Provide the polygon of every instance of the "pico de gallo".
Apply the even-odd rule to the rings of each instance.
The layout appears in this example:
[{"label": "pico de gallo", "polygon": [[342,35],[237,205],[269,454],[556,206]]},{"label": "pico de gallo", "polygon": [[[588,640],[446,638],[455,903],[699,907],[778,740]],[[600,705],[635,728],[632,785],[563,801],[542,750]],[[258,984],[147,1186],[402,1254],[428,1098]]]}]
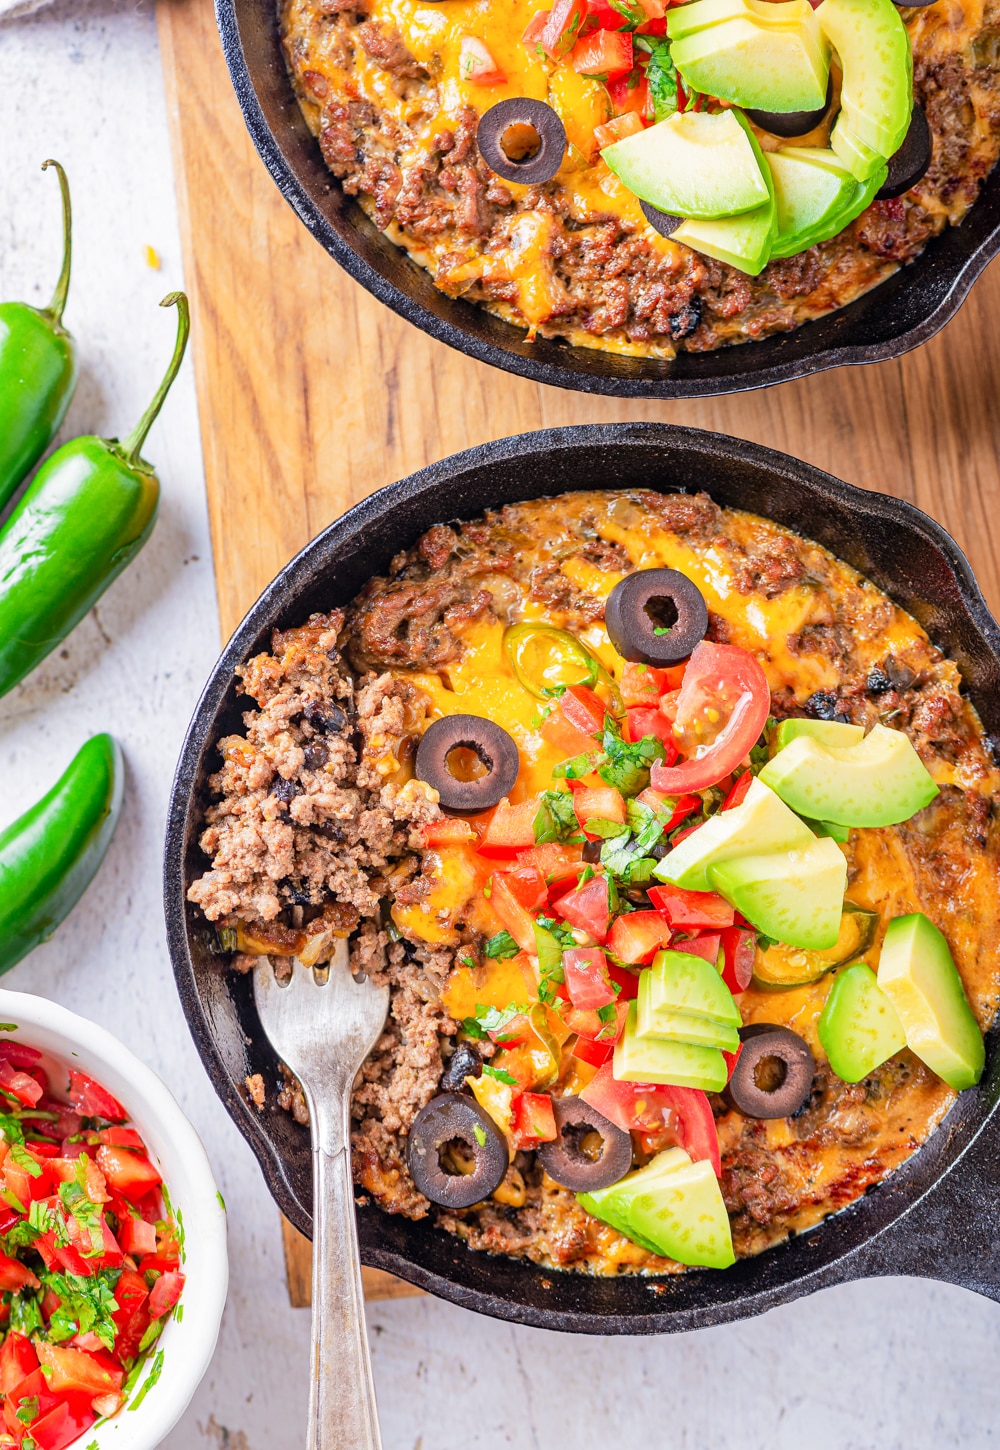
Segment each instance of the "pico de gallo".
[{"label": "pico de gallo", "polygon": [[0,1349],[0,1450],[62,1450],[126,1405],[151,1353],[153,1364],[129,1407],[134,1409],[158,1375],[163,1353],[154,1347],[164,1326],[178,1306],[184,1284],[182,1228],[171,1212],[168,1192],[139,1132],[129,1126],[126,1109],[100,1084],[76,1069],[48,1071],[38,1050],[19,1041],[0,1041]]}]

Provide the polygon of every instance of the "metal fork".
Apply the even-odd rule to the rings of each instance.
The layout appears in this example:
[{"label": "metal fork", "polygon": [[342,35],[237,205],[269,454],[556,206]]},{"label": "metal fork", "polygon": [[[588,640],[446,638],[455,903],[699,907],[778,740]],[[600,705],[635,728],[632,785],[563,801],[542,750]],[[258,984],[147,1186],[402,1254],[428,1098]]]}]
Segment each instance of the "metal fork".
[{"label": "metal fork", "polygon": [[365,1321],[351,1169],[349,1103],[354,1077],[381,1033],[388,1009],[389,990],[351,976],[347,942],[343,941],[327,971],[313,971],[294,961],[291,982],[279,986],[268,963],[255,972],[254,993],[261,1022],[274,1048],[301,1083],[310,1115],[313,1161],[312,1368],[307,1450],[382,1450]]}]

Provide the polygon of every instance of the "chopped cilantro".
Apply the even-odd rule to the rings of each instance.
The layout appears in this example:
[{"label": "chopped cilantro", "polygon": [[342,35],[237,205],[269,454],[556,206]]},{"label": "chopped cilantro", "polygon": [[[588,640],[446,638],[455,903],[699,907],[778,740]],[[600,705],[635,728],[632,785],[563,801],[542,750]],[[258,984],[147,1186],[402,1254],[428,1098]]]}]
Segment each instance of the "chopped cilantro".
[{"label": "chopped cilantro", "polygon": [[476,964],[475,959],[466,953],[458,957],[458,960],[461,964],[470,968],[475,968]]},{"label": "chopped cilantro", "polygon": [[603,1025],[597,1040],[605,1040],[612,1036],[617,1023],[617,1012],[616,1003],[609,1003],[597,1009],[597,1015]]},{"label": "chopped cilantro", "polygon": [[584,824],[584,829],[587,834],[605,840],[620,836],[623,830],[622,823],[599,817],[588,817]]},{"label": "chopped cilantro", "polygon": [[486,943],[484,950],[487,957],[491,959],[503,960],[517,955],[519,948],[517,943],[508,931],[504,930],[489,939]]},{"label": "chopped cilantro", "polygon": [[0,1031],[5,1032],[13,1032],[18,1030],[18,1024],[12,1023],[0,1023]]},{"label": "chopped cilantro", "polygon": [[670,633],[670,627],[659,626],[655,626],[653,631],[655,636],[663,636]]},{"label": "chopped cilantro", "polygon": [[84,1277],[72,1274],[47,1271],[40,1275],[44,1289],[50,1289],[62,1300],[50,1317],[48,1338],[56,1344],[72,1338],[77,1334],[93,1332],[109,1350],[113,1349],[117,1329],[111,1316],[120,1307],[113,1293],[121,1274],[121,1269],[101,1269],[94,1276]]},{"label": "chopped cilantro", "polygon": [[155,1343],[163,1329],[167,1316],[162,1315],[151,1321],[140,1341],[137,1353],[142,1354],[146,1351]]},{"label": "chopped cilantro", "polygon": [[474,1016],[472,1017],[465,1017],[461,1022],[461,1029],[466,1035],[478,1040],[486,1038],[486,1033],[484,1029]]},{"label": "chopped cilantro", "polygon": [[776,944],[776,940],[768,936],[762,932],[756,932],[756,944],[759,950],[766,951],[772,946]]},{"label": "chopped cilantro", "polygon": [[572,930],[563,923],[544,915],[538,915],[537,924],[554,937],[564,948],[573,948],[577,946],[577,941],[573,934]]},{"label": "chopped cilantro", "polygon": [[594,769],[594,756],[589,753],[583,753],[559,763],[552,770],[553,778],[560,778],[579,779],[588,774]]},{"label": "chopped cilantro", "polygon": [[[650,53],[650,60],[645,71],[656,122],[662,121],[678,110],[678,77],[671,55],[669,42],[665,39],[646,36],[636,37],[636,44]],[[666,632],[658,628],[655,633]]]},{"label": "chopped cilantro", "polygon": [[653,763],[664,759],[665,755],[662,742],[652,736],[646,736],[637,742],[628,743],[623,740],[616,724],[610,717],[606,717],[605,728],[602,742],[606,762],[598,767],[598,773],[603,780],[627,796],[634,796],[649,785],[649,768]]},{"label": "chopped cilantro", "polygon": [[574,808],[572,795],[567,791],[547,791],[542,794],[541,804],[533,822],[535,841],[539,844],[551,842],[569,842],[582,840]]},{"label": "chopped cilantro", "polygon": [[159,1380],[164,1360],[164,1351],[161,1349],[156,1353],[148,1374],[143,1382],[135,1399],[128,1407],[129,1411],[136,1411],[148,1392]]},{"label": "chopped cilantro", "polygon": [[41,1167],[22,1144],[18,1142],[12,1145],[9,1156],[16,1165],[33,1177],[40,1177],[42,1173]]},{"label": "chopped cilantro", "polygon": [[[463,1023],[474,1023],[477,1031],[471,1035],[482,1037],[491,1034],[502,1033],[503,1028],[518,1016],[525,1015],[529,1009],[526,1005],[511,1003],[503,1009],[477,1004],[474,1018],[466,1018]],[[498,1035],[494,1040],[503,1042],[504,1038]]]},{"label": "chopped cilantro", "polygon": [[484,1147],[487,1140],[486,1132],[480,1124],[474,1123],[473,1128],[474,1136],[480,1147]]},{"label": "chopped cilantro", "polygon": [[220,1191],[217,1191],[216,1196],[220,1207],[224,1213],[227,1212],[225,1201]]},{"label": "chopped cilantro", "polygon": [[622,29],[635,29],[647,21],[648,17],[638,0],[609,0],[610,6],[625,19],[626,24]]},{"label": "chopped cilantro", "polygon": [[26,1338],[42,1330],[44,1326],[40,1306],[41,1295],[28,1289],[11,1295],[9,1326],[11,1330],[23,1334]]},{"label": "chopped cilantro", "polygon": [[39,1409],[39,1399],[37,1395],[21,1400],[18,1408],[15,1413],[16,1419],[26,1426],[31,1424],[38,1417]]},{"label": "chopped cilantro", "polygon": [[512,1075],[501,1068],[498,1068],[489,1063],[483,1063],[483,1073],[497,1081],[508,1085],[517,1086],[517,1079]]}]

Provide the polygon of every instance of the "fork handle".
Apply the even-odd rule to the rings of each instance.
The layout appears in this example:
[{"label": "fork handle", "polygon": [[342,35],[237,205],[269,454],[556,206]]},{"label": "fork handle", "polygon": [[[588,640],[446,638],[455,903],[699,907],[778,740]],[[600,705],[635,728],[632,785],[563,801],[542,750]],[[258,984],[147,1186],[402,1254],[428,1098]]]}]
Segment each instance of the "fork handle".
[{"label": "fork handle", "polygon": [[307,1450],[382,1450],[365,1318],[350,1158],[349,1089],[342,1097],[342,1115],[336,1107],[309,1102],[312,1128],[314,1207],[312,1306],[312,1368]]}]

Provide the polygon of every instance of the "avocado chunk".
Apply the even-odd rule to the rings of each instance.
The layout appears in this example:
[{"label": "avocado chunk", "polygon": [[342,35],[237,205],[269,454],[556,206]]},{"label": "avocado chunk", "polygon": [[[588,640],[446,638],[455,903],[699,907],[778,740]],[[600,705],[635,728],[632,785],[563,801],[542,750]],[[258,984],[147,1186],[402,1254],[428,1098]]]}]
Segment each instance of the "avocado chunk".
[{"label": "avocado chunk", "polygon": [[936,797],[938,789],[905,733],[877,724],[860,743],[846,747],[826,746],[815,738],[799,737],[779,752],[764,766],[758,778],[772,788],[791,809],[808,818],[854,827],[879,827],[906,821]]},{"label": "avocado chunk", "polygon": [[752,782],[745,798],[739,806],[714,815],[664,857],[652,873],[658,880],[694,890],[712,891],[707,869],[713,864],[741,856],[810,846],[814,839],[812,831],[773,791],[756,777]]},{"label": "avocado chunk", "polygon": [[905,1033],[893,1003],[879,985],[874,972],[865,963],[858,963],[839,971],[818,1022],[818,1036],[834,1073],[849,1084],[859,1081],[906,1045]]},{"label": "avocado chunk", "polygon": [[861,957],[873,943],[879,920],[879,914],[845,900],[838,938],[834,947],[820,951],[806,951],[776,943],[757,953],[752,980],[758,989],[778,991],[808,984],[819,979],[831,971]]},{"label": "avocado chunk", "polygon": [[822,950],[835,946],[839,936],[843,901],[847,880],[847,862],[838,845],[832,839],[811,837],[811,845],[802,849],[741,857],[708,867],[710,884],[760,931],[780,942],[810,950]]},{"label": "avocado chunk", "polygon": [[645,979],[648,1009],[655,1016],[662,1012],[682,1013],[727,1027],[740,1028],[742,1019],[731,993],[714,965],[698,956],[680,951],[663,949],[656,953],[651,967],[642,974],[640,988]]},{"label": "avocado chunk", "polygon": [[[751,7],[748,3],[745,14],[671,40],[671,58],[689,88],[748,108],[780,112],[813,111],[825,106],[829,75],[829,48],[810,5],[800,7],[769,4]],[[797,12],[795,21],[787,15],[776,19],[770,12],[793,9]]]},{"label": "avocado chunk", "polygon": [[963,985],[944,936],[924,914],[916,913],[891,920],[886,931],[878,969],[878,984],[894,1006],[903,1028],[907,1047],[951,1087],[959,1091],[978,1083],[984,1069],[985,1055],[983,1036],[967,999]]},{"label": "avocado chunk", "polygon": [[615,1046],[612,1064],[614,1078],[620,1080],[643,1083],[655,1083],[695,1088],[708,1092],[718,1092],[724,1088],[728,1079],[727,1065],[720,1050],[662,1039],[642,1038],[637,1035],[637,1005],[634,1000],[630,1005],[624,1033]]},{"label": "avocado chunk", "polygon": [[[837,235],[868,206],[885,180],[887,168],[884,162],[868,182],[860,184],[831,149],[788,147],[767,155],[774,183],[778,233],[772,248],[772,257],[789,257]],[[782,724],[816,724],[848,729],[860,728],[822,721],[787,721]]]},{"label": "avocado chunk", "polygon": [[684,1151],[674,1147],[656,1156],[650,1163],[607,1188],[576,1196],[583,1209],[650,1251],[692,1267],[726,1268],[735,1262],[729,1220],[719,1185],[711,1164],[704,1161],[693,1163]]},{"label": "avocado chunk", "polygon": [[637,997],[637,1036],[641,1038],[661,1038],[697,1046],[703,1046],[734,1053],[739,1045],[739,1035],[737,1026],[726,1026],[714,1021],[686,1013],[662,1008],[658,1010],[651,1005],[650,998],[651,973],[647,971],[641,974]]},{"label": "avocado chunk", "polygon": [[863,727],[844,722],[804,718],[790,718],[780,722],[772,738],[772,754],[783,748],[793,740],[802,736],[814,739],[825,745],[841,748],[860,743],[864,738],[865,732]]},{"label": "avocado chunk", "polygon": [[840,112],[830,137],[830,147],[844,165],[855,177],[859,183],[866,184],[881,174],[881,170],[886,166],[886,159],[881,153],[865,145],[853,132],[846,115]]},{"label": "avocado chunk", "polygon": [[888,159],[901,145],[909,125],[913,103],[912,80],[912,53],[908,34],[893,0],[824,0],[815,14],[820,28],[837,53],[842,64],[841,115],[859,142]]},{"label": "avocado chunk", "polygon": [[748,130],[731,110],[714,113],[677,112],[647,129],[607,146],[600,154],[609,167],[637,197],[672,215],[697,218],[727,217],[756,209],[772,200],[758,157],[760,153]]}]

